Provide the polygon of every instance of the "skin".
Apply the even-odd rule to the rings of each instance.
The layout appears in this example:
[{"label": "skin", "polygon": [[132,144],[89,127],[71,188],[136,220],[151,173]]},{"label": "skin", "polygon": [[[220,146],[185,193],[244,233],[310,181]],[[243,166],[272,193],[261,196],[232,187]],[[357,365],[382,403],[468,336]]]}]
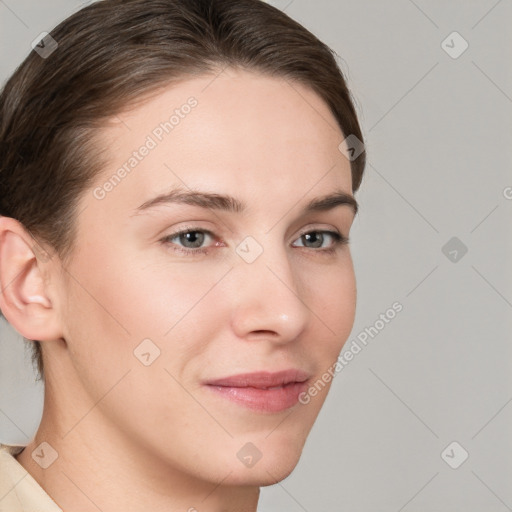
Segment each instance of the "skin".
[{"label": "skin", "polygon": [[[356,285],[349,245],[337,245],[333,253],[321,252],[335,243],[327,234],[320,249],[300,236],[302,232],[337,231],[348,237],[355,213],[345,204],[328,211],[305,214],[301,211],[308,200],[340,190],[352,194],[350,163],[337,148],[344,137],[327,105],[308,87],[247,71],[227,69],[214,79],[214,75],[197,77],[163,89],[141,106],[116,116],[97,134],[98,146],[108,148],[109,163],[101,177],[79,200],[77,249],[66,265],[55,256],[45,259],[31,237],[15,219],[0,217],[0,306],[9,323],[23,336],[43,343],[46,378],[44,413],[37,434],[17,459],[64,510],[83,511],[256,511],[260,486],[272,485],[288,476],[299,460],[306,438],[325,400],[330,383],[309,402],[278,413],[258,412],[228,401],[201,385],[202,380],[261,370],[274,371],[295,367],[309,372],[313,383],[335,362],[353,326],[356,302]],[[199,104],[101,201],[93,196],[93,188],[105,183],[152,131],[192,95]],[[248,205],[243,215],[184,204],[165,204],[138,215],[132,215],[140,204],[176,185],[234,196]],[[185,227],[213,231],[214,237],[205,236],[206,254],[192,255],[178,251],[192,246],[178,237],[165,244],[159,240]],[[254,262],[248,264],[234,250],[250,234],[264,250]],[[160,355],[147,367],[134,356],[134,351],[147,337],[160,349]],[[58,458],[45,470],[30,455],[44,440],[58,453]],[[252,468],[242,464],[236,453],[250,441],[263,455]]]}]

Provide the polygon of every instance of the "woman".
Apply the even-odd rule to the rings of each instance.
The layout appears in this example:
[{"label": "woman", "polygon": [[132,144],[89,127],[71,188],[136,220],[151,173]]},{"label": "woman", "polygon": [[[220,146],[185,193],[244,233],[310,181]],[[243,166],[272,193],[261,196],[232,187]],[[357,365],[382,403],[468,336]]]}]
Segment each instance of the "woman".
[{"label": "woman", "polygon": [[353,195],[362,181],[365,156],[361,132],[345,81],[328,47],[284,13],[258,0],[105,0],[89,5],[63,22],[40,42],[8,81],[0,97],[0,285],[0,308],[8,321],[26,340],[34,340],[34,357],[45,384],[44,412],[39,428],[28,446],[2,446],[0,453],[0,509],[137,511],[141,510],[256,511],[260,487],[282,481],[296,466],[306,439],[326,397],[335,361],[353,327],[357,290],[347,237],[358,208]]}]

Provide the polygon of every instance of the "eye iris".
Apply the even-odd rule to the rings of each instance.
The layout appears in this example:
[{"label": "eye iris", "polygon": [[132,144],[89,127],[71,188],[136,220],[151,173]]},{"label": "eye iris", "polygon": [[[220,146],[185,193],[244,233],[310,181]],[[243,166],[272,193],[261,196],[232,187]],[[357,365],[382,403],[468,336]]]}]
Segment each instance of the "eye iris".
[{"label": "eye iris", "polygon": [[[180,240],[186,247],[193,248],[197,248],[201,246],[204,241],[204,234],[199,231],[189,231],[191,232],[182,233],[180,236]],[[190,241],[193,245],[187,245]]]},{"label": "eye iris", "polygon": [[320,247],[322,246],[323,238],[323,234],[316,232],[311,232],[313,233],[308,233],[302,236],[308,241],[309,241],[313,240],[314,245],[312,246],[315,247]]}]

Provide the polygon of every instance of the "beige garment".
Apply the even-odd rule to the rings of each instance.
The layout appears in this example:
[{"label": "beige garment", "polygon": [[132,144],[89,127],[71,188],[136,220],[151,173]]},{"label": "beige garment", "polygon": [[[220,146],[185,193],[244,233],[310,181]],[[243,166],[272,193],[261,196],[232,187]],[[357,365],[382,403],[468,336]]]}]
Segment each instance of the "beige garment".
[{"label": "beige garment", "polygon": [[21,452],[25,446],[15,445],[0,444],[0,512],[64,512],[59,507],[36,481],[16,459],[14,456]]}]

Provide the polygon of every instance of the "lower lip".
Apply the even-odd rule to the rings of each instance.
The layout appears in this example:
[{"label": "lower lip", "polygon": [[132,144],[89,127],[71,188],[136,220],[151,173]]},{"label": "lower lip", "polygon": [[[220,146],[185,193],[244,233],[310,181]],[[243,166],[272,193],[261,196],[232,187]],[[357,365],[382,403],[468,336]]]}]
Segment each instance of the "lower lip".
[{"label": "lower lip", "polygon": [[275,413],[283,411],[292,407],[298,402],[299,395],[307,389],[307,381],[300,383],[291,383],[279,388],[273,389],[262,389],[250,387],[235,387],[208,385],[207,387],[225,398],[241,405],[257,411]]}]

